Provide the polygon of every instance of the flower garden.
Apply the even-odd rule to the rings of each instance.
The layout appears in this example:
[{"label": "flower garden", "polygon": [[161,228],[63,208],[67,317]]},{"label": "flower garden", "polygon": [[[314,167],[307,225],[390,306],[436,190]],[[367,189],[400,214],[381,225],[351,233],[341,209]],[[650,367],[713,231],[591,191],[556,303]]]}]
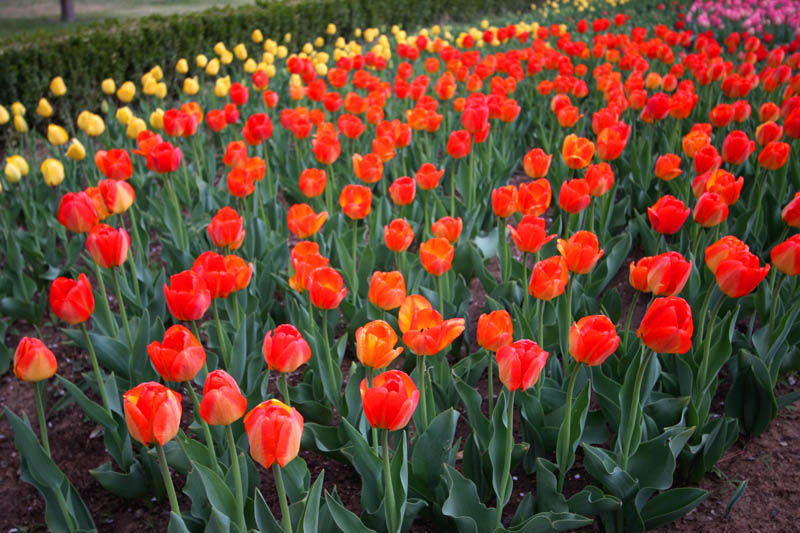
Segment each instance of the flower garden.
[{"label": "flower garden", "polygon": [[[203,42],[189,54],[122,75],[81,81],[74,72],[52,72],[35,94],[0,95],[0,153],[3,158],[0,273],[0,371],[13,371],[13,386],[3,388],[4,418],[20,462],[16,482],[35,486],[42,504],[39,520],[18,526],[56,531],[119,531],[119,523],[93,511],[72,480],[85,475],[117,501],[150,502],[154,514],[131,530],[321,532],[648,530],[664,527],[694,510],[709,494],[697,485],[739,440],[763,435],[781,410],[800,398],[781,383],[800,366],[800,286],[800,41],[797,2],[660,4],[577,0],[465,22],[432,20],[421,26],[314,27],[309,42],[252,25],[247,39]],[[83,425],[92,432],[85,442],[64,440],[57,429]],[[66,461],[98,449],[103,460]],[[747,483],[740,485],[729,506],[741,499]]]}]

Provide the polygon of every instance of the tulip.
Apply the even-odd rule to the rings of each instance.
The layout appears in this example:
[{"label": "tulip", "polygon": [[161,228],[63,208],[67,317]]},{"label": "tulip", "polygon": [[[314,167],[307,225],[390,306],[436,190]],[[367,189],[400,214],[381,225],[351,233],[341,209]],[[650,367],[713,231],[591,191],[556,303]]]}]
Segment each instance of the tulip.
[{"label": "tulip", "polygon": [[671,295],[664,298],[656,298],[648,308],[637,331],[637,335],[647,347],[657,353],[676,354],[686,354],[691,347],[693,331],[692,309],[684,299]]},{"label": "tulip", "polygon": [[708,145],[698,150],[694,157],[694,168],[696,173],[700,174],[711,171],[717,170],[720,166],[722,162],[722,158],[719,154],[716,148],[712,145]]},{"label": "tulip", "polygon": [[188,270],[171,276],[169,284],[165,283],[163,287],[166,303],[170,312],[176,320],[198,320],[204,315],[211,303],[211,293],[203,279],[195,271]]},{"label": "tulip", "polygon": [[135,192],[132,186],[128,182],[110,179],[106,179],[99,182],[98,187],[103,203],[103,209],[107,210],[109,214],[120,214],[126,212],[131,206],[135,199]]},{"label": "tulip", "polygon": [[529,215],[540,216],[544,214],[549,207],[552,197],[552,190],[549,182],[545,177],[531,182],[519,184],[516,197],[516,210],[523,215]]},{"label": "tulip", "polygon": [[376,272],[372,273],[368,296],[370,302],[381,309],[385,311],[391,310],[400,307],[406,297],[406,287],[404,278],[401,272],[397,271],[387,272]]},{"label": "tulip", "polygon": [[705,261],[708,268],[716,275],[718,266],[724,261],[743,253],[749,252],[749,247],[743,242],[734,236],[726,236],[706,248],[705,253]]},{"label": "tulip", "polygon": [[253,459],[267,469],[277,463],[280,467],[284,467],[296,457],[299,451],[301,437],[303,430],[303,418],[297,410],[276,399],[271,399],[261,403],[245,415],[244,422]]},{"label": "tulip", "polygon": [[542,261],[537,262],[534,266],[528,288],[528,293],[538,300],[548,301],[563,294],[568,280],[568,267],[562,256],[554,256]]},{"label": "tulip", "polygon": [[335,162],[338,158],[341,152],[341,146],[340,142],[335,134],[329,133],[323,134],[317,133],[312,144],[312,150],[319,163],[329,165]]},{"label": "tulip", "polygon": [[57,361],[52,351],[40,340],[36,338],[26,337],[22,337],[15,351],[13,359],[13,372],[19,379],[29,382],[37,382],[48,379],[56,373],[57,369]]},{"label": "tulip", "polygon": [[227,298],[231,291],[236,280],[231,272],[228,271],[223,256],[213,251],[207,251],[196,258],[192,266],[192,270],[202,279],[210,293],[212,299],[221,298]]},{"label": "tulip", "polygon": [[691,211],[682,201],[671,195],[665,195],[658,200],[653,206],[648,208],[648,217],[654,230],[659,233],[667,235],[671,235],[679,231]]},{"label": "tulip", "polygon": [[319,268],[328,266],[330,260],[317,253],[312,253],[292,260],[292,266],[296,274],[289,279],[290,287],[295,290],[301,293],[309,288],[308,280],[312,272]]},{"label": "tulip", "polygon": [[414,235],[413,230],[406,220],[398,218],[391,221],[389,225],[384,227],[384,237],[385,245],[391,250],[395,252],[405,252],[414,240]]},{"label": "tulip", "polygon": [[534,148],[525,155],[523,159],[523,166],[526,174],[530,177],[536,179],[543,178],[547,175],[553,156],[547,154],[540,148]]},{"label": "tulip", "polygon": [[579,113],[578,107],[571,105],[565,105],[558,110],[556,114],[557,121],[562,128],[570,128],[574,126],[580,118],[581,118],[585,115]]},{"label": "tulip", "polygon": [[800,227],[800,192],[797,192],[789,203],[783,208],[781,216],[784,222],[791,227]]},{"label": "tulip", "polygon": [[377,154],[371,153],[364,156],[357,154],[352,155],[352,161],[356,177],[365,183],[370,184],[380,181],[383,176],[384,167],[381,159]]},{"label": "tulip", "polygon": [[242,134],[246,143],[252,146],[260,144],[270,138],[273,132],[273,126],[269,116],[265,113],[255,113],[249,117],[242,131]]},{"label": "tulip", "polygon": [[715,227],[727,218],[729,211],[728,206],[720,195],[715,193],[707,192],[702,195],[698,200],[693,213],[693,220],[703,227]]},{"label": "tulip", "polygon": [[655,176],[664,181],[670,181],[679,176],[682,172],[680,167],[681,159],[678,155],[672,154],[668,154],[661,156],[657,159],[655,167]]},{"label": "tulip", "polygon": [[263,354],[269,369],[283,373],[293,372],[308,361],[312,355],[310,347],[296,327],[289,324],[283,324],[266,333],[263,343]]},{"label": "tulip", "polygon": [[517,225],[516,229],[509,225],[506,226],[518,250],[524,253],[538,253],[545,244],[556,237],[556,235],[546,235],[544,219],[534,215],[525,215]]},{"label": "tulip", "polygon": [[69,136],[64,128],[60,126],[53,124],[49,124],[47,131],[47,138],[49,143],[54,146],[60,146],[64,144],[69,140]]},{"label": "tulip", "polygon": [[738,130],[734,130],[726,136],[723,142],[722,149],[722,159],[727,163],[733,165],[739,165],[745,162],[755,149],[755,141],[750,140],[745,132]]},{"label": "tulip", "polygon": [[403,347],[395,348],[398,338],[395,332],[389,324],[382,320],[374,320],[357,329],[355,334],[356,342],[356,354],[360,362],[371,369],[378,369],[386,367],[403,352]]},{"label": "tulip", "polygon": [[450,270],[454,256],[454,248],[446,238],[436,237],[428,240],[420,245],[420,261],[427,272],[438,277]]},{"label": "tulip", "polygon": [[[638,271],[645,269],[646,286],[644,292],[651,292],[657,296],[674,296],[682,291],[691,272],[691,264],[679,252],[667,252],[654,257],[644,258],[638,262],[635,275],[634,270],[634,263],[631,264],[631,279],[641,275]],[[642,291],[632,282],[631,284],[638,290]]]},{"label": "tulip", "polygon": [[49,86],[50,90],[55,96],[60,97],[67,93],[67,89],[63,79],[61,76],[55,76],[51,81]]},{"label": "tulip", "polygon": [[770,264],[760,267],[759,257],[749,252],[741,252],[730,256],[719,262],[714,273],[720,290],[731,298],[738,298],[748,295],[766,276],[770,269]]},{"label": "tulip", "polygon": [[324,192],[327,182],[327,174],[325,170],[310,168],[303,170],[299,178],[298,185],[303,195],[309,198],[313,198],[319,196]]},{"label": "tulip", "polygon": [[50,306],[58,318],[72,325],[80,324],[88,320],[94,310],[94,299],[89,281],[85,274],[79,274],[77,281],[64,277],[60,277],[53,281],[50,288],[49,297]]},{"label": "tulip", "polygon": [[445,238],[450,242],[454,244],[457,242],[462,230],[463,224],[460,216],[456,219],[449,216],[445,216],[434,222],[431,229],[434,236]]},{"label": "tulip", "polygon": [[[253,263],[246,263],[241,257],[234,255],[226,255],[224,258],[224,264],[229,274],[233,275],[234,281],[232,292],[237,292],[244,289],[248,286],[252,276],[253,270]],[[238,303],[236,300],[234,305],[238,307]]]},{"label": "tulip", "polygon": [[147,351],[154,368],[164,381],[182,382],[193,380],[206,361],[206,354],[200,342],[188,329],[181,325],[173,325],[164,333],[163,342],[155,341],[148,345]]},{"label": "tulip", "polygon": [[725,203],[729,206],[735,204],[738,199],[744,183],[743,177],[736,178],[729,172],[720,169],[710,174],[705,185],[705,191],[709,193],[715,193],[719,194]]},{"label": "tulip", "polygon": [[593,269],[596,263],[604,255],[604,250],[599,249],[599,242],[597,236],[593,233],[586,231],[578,231],[567,240],[558,239],[557,243],[557,247],[566,264],[569,271],[578,274],[587,274]]},{"label": "tulip", "polygon": [[181,395],[158,383],[152,382],[145,382],[130,390],[123,395],[123,405],[126,422],[132,438],[146,446],[153,444],[162,446],[174,438],[178,431],[182,412]]},{"label": "tulip", "polygon": [[691,130],[682,140],[682,151],[690,158],[694,158],[697,153],[703,148],[709,145],[711,141],[710,137],[710,133],[700,130]]},{"label": "tulip", "polygon": [[784,128],[773,121],[768,121],[761,124],[757,127],[755,135],[756,141],[760,146],[764,146],[772,142],[780,141],[783,136]]},{"label": "tulip", "polygon": [[449,155],[456,159],[462,158],[468,155],[471,150],[471,135],[469,131],[465,130],[457,130],[452,132],[451,133],[446,148]]},{"label": "tulip", "polygon": [[733,120],[733,107],[729,104],[719,104],[713,108],[709,114],[709,119],[714,126],[719,128],[727,126]]},{"label": "tulip", "polygon": [[787,163],[791,150],[790,145],[786,143],[777,141],[773,141],[765,145],[758,156],[758,161],[761,166],[769,170],[777,170],[781,168]]},{"label": "tulip", "polygon": [[569,334],[569,353],[577,362],[592,366],[599,366],[616,350],[620,343],[620,339],[613,324],[609,318],[603,315],[592,315],[583,318],[572,324]]},{"label": "tulip", "polygon": [[627,142],[630,130],[630,126],[622,122],[618,123],[601,131],[597,138],[596,151],[598,158],[607,161],[612,161],[618,159],[625,147]]},{"label": "tulip", "polygon": [[[410,295],[401,307],[399,314],[406,315],[400,325],[403,336],[403,343],[415,354],[421,356],[430,356],[435,355],[443,350],[448,346],[463,332],[465,325],[464,319],[459,318],[444,320],[438,312],[430,307],[408,311]],[[431,304],[426,300],[428,307]]]},{"label": "tulip", "polygon": [[410,177],[405,176],[396,179],[389,187],[389,193],[392,200],[398,206],[410,205],[414,200],[416,189],[416,181]]},{"label": "tulip", "polygon": [[559,207],[568,213],[573,214],[577,214],[590,204],[591,200],[589,185],[585,179],[578,178],[563,182],[559,194]]},{"label": "tulip", "polygon": [[513,324],[510,316],[508,312],[504,310],[499,310],[486,314],[481,314],[478,320],[477,327],[477,341],[479,345],[488,351],[495,352],[508,345],[513,341]]},{"label": "tulip", "polygon": [[247,407],[247,400],[241,393],[239,386],[233,378],[223,370],[215,370],[206,377],[204,385],[202,401],[200,405],[199,413],[203,420],[210,425],[229,426],[244,415]]},{"label": "tulip", "polygon": [[52,158],[48,158],[43,161],[40,168],[44,180],[47,185],[51,187],[57,186],[64,180],[64,169],[63,165],[59,160]]},{"label": "tulip", "polygon": [[549,353],[543,350],[536,342],[527,339],[523,339],[502,347],[497,351],[496,356],[500,380],[509,391],[526,390],[536,384],[546,363]]},{"label": "tulip", "polygon": [[[800,274],[800,235],[795,235],[772,248],[770,255],[770,259],[773,266],[783,273],[789,276],[795,276]],[[777,291],[772,297],[777,299]]]},{"label": "tulip", "polygon": [[431,163],[424,163],[415,174],[415,178],[421,190],[430,190],[437,187],[444,173],[444,170],[437,170],[435,166]]},{"label": "tulip", "polygon": [[516,210],[517,189],[512,185],[508,185],[494,189],[491,196],[494,215],[500,218],[506,218],[512,215]]},{"label": "tulip", "polygon": [[97,224],[90,231],[86,240],[86,246],[87,250],[97,264],[104,268],[112,268],[120,266],[127,258],[130,241],[128,234],[124,228],[116,229],[105,224]]},{"label": "tulip", "polygon": [[304,239],[316,233],[322,226],[328,218],[328,212],[326,211],[316,214],[309,205],[304,204],[295,204],[291,206],[287,214],[287,222],[289,231],[296,237],[300,239]]},{"label": "tulip", "polygon": [[232,168],[243,166],[245,165],[249,157],[247,151],[247,145],[242,141],[232,141],[227,145],[225,154],[223,158],[224,164]]},{"label": "tulip", "polygon": [[233,208],[226,206],[219,210],[216,215],[212,218],[207,228],[208,237],[214,245],[219,248],[226,248],[229,250],[236,250],[241,246],[246,233],[243,227],[243,220]]},{"label": "tulip", "polygon": [[360,392],[365,416],[372,427],[393,431],[404,428],[410,420],[420,400],[420,391],[408,375],[400,370],[391,370],[380,374],[373,379],[372,386],[368,388],[366,379],[362,380],[360,387]]},{"label": "tulip", "polygon": [[147,154],[147,167],[152,171],[158,173],[164,173],[175,172],[180,166],[182,155],[181,149],[168,142],[161,142],[152,147]]},{"label": "tulip", "polygon": [[347,293],[347,289],[340,274],[332,268],[328,267],[323,267],[315,269],[310,275],[308,282],[309,295],[312,305],[318,308],[325,310],[335,309],[345,297]]},{"label": "tulip", "polygon": [[596,165],[589,165],[586,170],[584,178],[589,187],[589,195],[596,197],[601,196],[608,192],[613,186],[614,182],[614,176],[613,171],[608,163],[604,162]]},{"label": "tulip", "polygon": [[569,168],[576,169],[581,169],[586,167],[590,162],[594,154],[595,148],[594,144],[589,140],[578,136],[573,133],[565,137],[562,147],[562,157],[565,163]]},{"label": "tulip", "polygon": [[84,192],[75,193],[69,192],[64,195],[60,201],[57,217],[59,222],[69,230],[78,233],[85,233],[89,231],[100,221],[95,207],[88,195]]},{"label": "tulip", "polygon": [[339,197],[339,204],[346,216],[354,220],[360,220],[365,218],[371,212],[372,192],[368,187],[361,185],[348,184],[343,189]]}]

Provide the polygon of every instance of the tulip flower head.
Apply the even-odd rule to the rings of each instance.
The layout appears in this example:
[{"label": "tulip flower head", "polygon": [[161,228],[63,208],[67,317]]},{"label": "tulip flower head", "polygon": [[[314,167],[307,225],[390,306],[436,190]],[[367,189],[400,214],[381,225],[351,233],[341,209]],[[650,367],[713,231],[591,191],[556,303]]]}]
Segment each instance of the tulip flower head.
[{"label": "tulip flower head", "polygon": [[499,379],[509,391],[525,390],[536,384],[547,361],[549,353],[543,350],[536,342],[526,339],[522,339],[500,348],[496,353],[496,357],[499,370]]},{"label": "tulip flower head", "polygon": [[239,216],[235,209],[225,206],[218,211],[216,215],[212,218],[207,228],[207,232],[212,243],[219,248],[225,248],[229,250],[235,250],[240,247],[244,239],[246,233],[243,227],[244,218]]},{"label": "tulip flower head", "polygon": [[269,369],[283,373],[289,373],[294,371],[309,360],[312,354],[309,345],[295,326],[288,324],[283,324],[268,332],[265,336],[263,344],[263,354]]},{"label": "tulip flower head", "polygon": [[420,295],[409,295],[401,306],[398,315],[398,323],[403,336],[403,343],[416,355],[435,355],[451,344],[465,330],[465,320],[461,318],[444,320],[439,312],[433,309],[432,305],[427,299]]},{"label": "tulip flower head", "polygon": [[292,205],[289,209],[287,215],[287,223],[289,231],[296,237],[300,239],[304,239],[313,235],[319,230],[328,218],[328,212],[324,211],[317,214],[313,210],[308,204],[303,203]]},{"label": "tulip flower head", "polygon": [[155,369],[164,381],[180,382],[193,380],[196,375],[206,362],[206,354],[199,340],[188,329],[181,325],[175,325],[166,330],[162,341],[153,341],[147,348],[148,354]]},{"label": "tulip flower head", "polygon": [[79,274],[78,280],[63,277],[59,277],[52,282],[49,293],[49,303],[55,315],[69,324],[76,325],[87,321],[93,312],[95,304],[91,286],[85,274]]},{"label": "tulip flower head", "polygon": [[420,261],[427,272],[438,277],[450,270],[454,256],[455,249],[447,238],[440,237],[435,237],[423,242],[420,246]]},{"label": "tulip flower head", "polygon": [[29,382],[36,382],[48,379],[56,373],[57,369],[57,362],[54,354],[42,341],[36,338],[28,337],[23,337],[20,341],[15,351],[13,359],[13,372],[19,379]]},{"label": "tulip flower head", "polygon": [[97,264],[104,268],[111,268],[118,267],[126,261],[130,244],[130,237],[124,228],[116,229],[105,224],[98,224],[90,230],[86,240],[87,250]]},{"label": "tulip flower head", "polygon": [[414,240],[414,233],[409,223],[405,219],[399,218],[391,221],[389,225],[384,227],[384,240],[386,247],[395,252],[405,252]]},{"label": "tulip flower head", "polygon": [[219,369],[209,373],[204,382],[203,395],[199,410],[200,416],[210,425],[227,426],[244,416],[247,406],[247,400],[241,393],[240,389],[234,378],[223,370]]},{"label": "tulip flower head", "polygon": [[400,307],[406,297],[406,287],[405,280],[401,272],[397,271],[385,272],[380,272],[376,271],[371,275],[368,297],[370,302],[381,309],[387,311]]},{"label": "tulip flower head", "polygon": [[478,320],[477,329],[477,341],[479,345],[488,351],[495,352],[513,342],[513,323],[508,312],[504,310],[499,310],[486,314],[481,314]]},{"label": "tulip flower head", "polygon": [[311,302],[315,307],[326,310],[335,309],[341,302],[347,294],[347,289],[341,276],[337,271],[329,267],[316,268],[309,276],[308,281],[308,288]]},{"label": "tulip flower head", "polygon": [[126,422],[132,438],[146,446],[157,443],[162,446],[174,438],[178,431],[182,413],[181,398],[180,394],[156,382],[145,382],[130,390],[123,395],[123,405]]},{"label": "tulip flower head", "polygon": [[171,276],[169,284],[165,283],[163,287],[166,303],[171,314],[178,320],[199,320],[211,305],[211,293],[202,277],[192,270],[188,270]]},{"label": "tulip flower head", "polygon": [[261,403],[245,415],[244,423],[253,459],[265,468],[270,468],[275,462],[283,468],[297,456],[303,431],[304,421],[302,416],[295,408],[290,407],[275,398]]},{"label": "tulip flower head", "polygon": [[577,362],[592,366],[599,366],[616,350],[620,343],[620,339],[613,324],[609,318],[603,315],[592,315],[583,318],[572,324],[569,334],[569,353]]},{"label": "tulip flower head", "polygon": [[664,298],[655,298],[648,308],[637,331],[637,335],[647,347],[657,353],[668,354],[686,354],[691,347],[693,328],[692,309],[684,299],[674,296],[668,296]]},{"label": "tulip flower head", "polygon": [[669,235],[673,234],[679,231],[685,221],[688,217],[691,211],[682,201],[671,195],[665,195],[658,200],[654,205],[648,208],[648,217],[654,230],[659,233]]},{"label": "tulip flower head", "polygon": [[420,394],[415,384],[408,375],[399,370],[391,370],[374,377],[371,388],[367,386],[367,379],[361,380],[360,391],[365,416],[372,427],[392,431],[404,428],[409,422],[419,402]]},{"label": "tulip flower head", "polygon": [[357,329],[355,336],[356,340],[356,354],[360,362],[365,366],[377,369],[386,367],[403,352],[403,347],[395,348],[398,341],[397,335],[391,326],[383,320],[374,320]]},{"label": "tulip flower head", "polygon": [[592,270],[597,262],[604,254],[604,250],[599,249],[599,242],[597,236],[593,233],[581,230],[575,233],[567,240],[559,239],[557,243],[557,247],[566,264],[569,271],[578,274],[587,274]]}]

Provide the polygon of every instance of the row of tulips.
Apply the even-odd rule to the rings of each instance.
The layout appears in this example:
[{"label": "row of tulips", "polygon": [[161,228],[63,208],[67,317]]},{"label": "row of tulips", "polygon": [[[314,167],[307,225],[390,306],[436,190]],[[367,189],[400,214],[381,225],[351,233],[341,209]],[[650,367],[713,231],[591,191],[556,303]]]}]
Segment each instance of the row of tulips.
[{"label": "row of tulips", "polygon": [[[448,36],[430,30],[411,37],[399,29],[362,55],[360,44],[343,42],[276,61],[276,41],[264,40],[264,68],[248,69],[247,56],[214,46],[223,72],[210,72],[197,57],[198,81],[182,85],[191,100],[160,111],[157,92],[144,91],[136,112],[150,117],[150,127],[127,106],[78,117],[77,128],[49,127],[47,140],[58,170],[39,169],[48,185],[69,188],[62,196],[23,180],[32,162],[33,133],[23,131],[25,109],[11,106],[23,150],[5,162],[12,207],[3,213],[9,265],[31,264],[3,276],[8,313],[39,325],[50,308],[90,361],[85,385],[56,380],[103,430],[110,461],[91,471],[100,484],[123,497],[166,496],[174,530],[407,531],[421,512],[440,527],[465,531],[569,529],[601,521],[606,530],[645,530],[668,522],[697,506],[707,494],[696,487],[672,488],[675,471],[694,481],[710,470],[741,432],[758,435],[778,412],[774,389],[781,369],[795,359],[795,277],[800,271],[800,247],[788,228],[800,226],[792,146],[780,139],[800,137],[800,96],[794,95],[798,55],[748,40],[739,59],[708,36],[656,26],[627,28],[624,15],[613,33],[607,24],[575,27],[512,24]],[[45,496],[53,530],[90,530],[95,526],[80,497],[49,457],[43,382],[57,373],[56,357],[39,339],[24,338],[14,354],[14,374],[34,383],[42,448],[26,421],[8,412],[23,459],[23,473]],[[362,478],[360,516],[345,508],[335,489],[323,494],[323,473],[313,483],[300,449],[351,464]],[[625,309],[614,280],[634,246],[643,252],[628,263],[634,298]],[[526,494],[509,515],[514,475],[537,476],[536,495]],[[132,103],[136,86],[102,83],[107,105]],[[711,403],[724,368],[733,382],[722,414]],[[169,467],[185,474],[191,508],[180,508]],[[577,492],[564,487],[579,457],[591,480]],[[470,310],[473,280],[486,292],[484,315]],[[257,464],[273,470],[275,493],[262,494]],[[639,325],[632,324],[640,292],[652,294]],[[144,74],[142,88],[161,82],[161,67]],[[191,422],[182,421],[182,390],[192,405]],[[718,103],[737,79],[736,103]],[[66,168],[57,158],[72,134]],[[266,502],[273,497],[280,502],[280,523]],[[111,281],[117,313],[109,302],[105,282]],[[37,292],[50,295],[39,307],[32,303]],[[462,415],[469,431],[455,438]],[[185,60],[176,69],[192,80]],[[94,163],[82,161],[88,146]],[[510,179],[518,166],[526,177]]]}]

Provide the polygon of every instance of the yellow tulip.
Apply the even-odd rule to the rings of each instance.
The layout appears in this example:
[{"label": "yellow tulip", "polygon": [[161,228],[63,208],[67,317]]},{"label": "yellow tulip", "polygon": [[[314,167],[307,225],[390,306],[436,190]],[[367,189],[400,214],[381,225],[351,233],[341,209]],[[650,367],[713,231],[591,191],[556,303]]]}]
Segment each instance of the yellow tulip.
[{"label": "yellow tulip", "polygon": [[118,121],[124,125],[128,125],[134,117],[132,110],[129,107],[125,106],[117,109],[115,117]]},{"label": "yellow tulip", "polygon": [[10,116],[9,112],[4,106],[0,105],[0,125],[3,125],[10,121]]},{"label": "yellow tulip", "polygon": [[328,73],[328,68],[326,64],[322,63],[318,63],[314,66],[316,71],[319,76],[324,76]]},{"label": "yellow tulip", "polygon": [[6,159],[10,161],[19,169],[22,176],[26,176],[30,170],[29,166],[26,160],[22,156],[17,154],[18,155],[13,155]]},{"label": "yellow tulip", "polygon": [[223,78],[218,78],[215,83],[214,93],[217,98],[223,98],[227,96],[229,88],[225,82]]},{"label": "yellow tulip", "polygon": [[242,43],[238,43],[234,48],[233,52],[236,58],[241,61],[244,61],[248,56],[247,47]]},{"label": "yellow tulip", "polygon": [[62,77],[58,76],[51,80],[49,88],[54,95],[58,97],[62,96],[67,93],[67,88]]},{"label": "yellow tulip", "polygon": [[222,64],[227,65],[231,63],[232,63],[234,57],[232,53],[231,52],[226,50],[223,53],[220,57],[220,60]]},{"label": "yellow tulip", "polygon": [[260,43],[262,42],[264,38],[262,33],[260,29],[255,29],[251,34],[251,40],[255,43]]},{"label": "yellow tulip", "polygon": [[284,40],[283,38],[284,43],[290,43],[292,39],[292,34],[290,33],[286,33],[284,36]]},{"label": "yellow tulip", "polygon": [[183,85],[183,92],[189,96],[193,96],[199,92],[199,85],[198,81],[196,77],[189,78],[185,78]]},{"label": "yellow tulip", "polygon": [[121,102],[126,103],[130,103],[135,96],[136,92],[136,87],[132,81],[125,81],[119,88],[116,93],[117,97]]},{"label": "yellow tulip", "polygon": [[104,94],[108,95],[112,95],[116,90],[116,86],[114,80],[110,78],[105,78],[101,83],[101,89]]},{"label": "yellow tulip", "polygon": [[441,29],[439,25],[435,25],[431,28],[433,36],[434,35],[438,35],[441,33]]},{"label": "yellow tulip", "polygon": [[131,120],[127,127],[126,134],[130,139],[136,139],[139,134],[147,129],[147,125],[143,119],[136,117]]},{"label": "yellow tulip", "polygon": [[13,103],[11,107],[12,115],[18,116],[22,116],[26,114],[26,110],[25,106],[20,102],[18,101]]},{"label": "yellow tulip", "polygon": [[356,28],[354,31],[354,35],[356,38],[360,38],[362,34],[362,32],[361,28]]},{"label": "yellow tulip", "polygon": [[316,56],[315,58],[318,64],[319,63],[327,64],[330,58],[329,54],[325,52],[319,52]]},{"label": "yellow tulip", "polygon": [[270,65],[267,65],[267,67],[265,70],[269,78],[274,78],[276,74],[276,68],[274,64]]},{"label": "yellow tulip", "polygon": [[28,132],[28,125],[23,115],[14,115],[14,126],[17,132],[24,133]]},{"label": "yellow tulip", "polygon": [[213,52],[218,56],[222,55],[223,52],[227,50],[225,45],[224,43],[220,41],[215,44],[213,48]]},{"label": "yellow tulip", "polygon": [[49,124],[47,131],[47,138],[51,145],[56,146],[60,146],[64,144],[69,141],[69,136],[65,129],[59,125],[53,124]]},{"label": "yellow tulip", "polygon": [[158,83],[154,77],[150,75],[146,75],[146,79],[142,84],[142,90],[143,94],[152,96],[156,94],[158,86]]},{"label": "yellow tulip", "polygon": [[64,180],[64,168],[62,164],[59,160],[52,158],[47,158],[41,165],[40,169],[46,184],[51,187],[58,186]]},{"label": "yellow tulip", "polygon": [[181,74],[187,74],[189,69],[188,62],[185,58],[180,58],[176,64],[176,71]]},{"label": "yellow tulip", "polygon": [[163,122],[164,110],[160,108],[155,109],[150,115],[149,121],[152,128],[160,130],[164,128]]},{"label": "yellow tulip", "polygon": [[275,57],[273,53],[269,52],[264,52],[262,56],[262,60],[265,64],[270,65],[274,63]]},{"label": "yellow tulip", "polygon": [[285,46],[281,45],[280,47],[279,45],[276,51],[276,54],[279,59],[283,59],[287,57],[288,53],[288,48]]},{"label": "yellow tulip", "polygon": [[332,35],[336,34],[336,29],[337,31],[336,25],[332,23],[329,23],[326,28],[326,32],[328,35]]},{"label": "yellow tulip", "polygon": [[277,51],[277,44],[274,40],[270,39],[267,39],[264,44],[264,51],[269,53],[274,55]]},{"label": "yellow tulip", "polygon": [[22,178],[22,174],[20,170],[13,162],[9,157],[6,160],[4,171],[6,178],[8,182],[14,184],[19,182]]},{"label": "yellow tulip", "polygon": [[69,158],[76,161],[80,161],[84,159],[86,155],[85,149],[81,142],[77,138],[73,138],[71,143],[67,150],[66,155]]},{"label": "yellow tulip", "polygon": [[206,67],[208,63],[208,59],[205,55],[201,54],[200,54],[196,56],[195,62],[197,67],[200,68],[204,68]]},{"label": "yellow tulip", "polygon": [[161,67],[162,66],[157,65],[150,70],[150,74],[154,77],[156,81],[161,81],[163,78],[163,71]]},{"label": "yellow tulip", "polygon": [[167,93],[167,86],[165,82],[159,82],[156,89],[155,96],[160,99],[164,99],[166,97]]},{"label": "yellow tulip", "polygon": [[247,73],[251,74],[255,72],[257,68],[257,64],[255,60],[252,58],[248,58],[245,62],[243,68],[243,70]]},{"label": "yellow tulip", "polygon": [[316,38],[314,42],[314,47],[319,48],[323,47],[325,43],[324,38],[320,36]]},{"label": "yellow tulip", "polygon": [[336,40],[334,45],[336,49],[343,48],[346,46],[346,42],[344,38],[340,36],[336,38]]},{"label": "yellow tulip", "polygon": [[105,124],[103,118],[96,114],[92,114],[88,122],[87,127],[85,131],[89,136],[96,137],[100,135],[104,132],[105,128]]},{"label": "yellow tulip", "polygon": [[216,58],[211,59],[206,66],[205,71],[209,76],[215,76],[218,74],[220,66],[220,61]]},{"label": "yellow tulip", "polygon": [[334,50],[333,57],[334,61],[338,61],[341,57],[343,57],[347,55],[345,51],[342,49],[338,48]]},{"label": "yellow tulip", "polygon": [[41,116],[45,118],[52,116],[53,110],[49,102],[44,98],[40,98],[36,109],[36,113]]}]

